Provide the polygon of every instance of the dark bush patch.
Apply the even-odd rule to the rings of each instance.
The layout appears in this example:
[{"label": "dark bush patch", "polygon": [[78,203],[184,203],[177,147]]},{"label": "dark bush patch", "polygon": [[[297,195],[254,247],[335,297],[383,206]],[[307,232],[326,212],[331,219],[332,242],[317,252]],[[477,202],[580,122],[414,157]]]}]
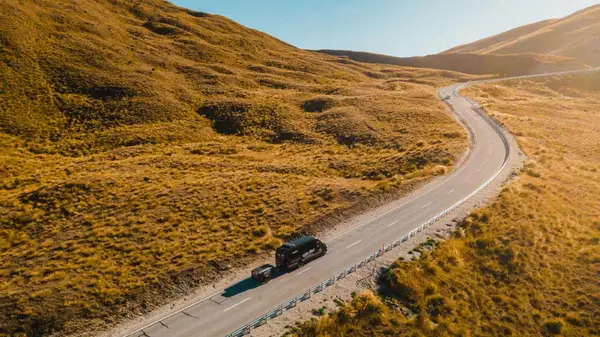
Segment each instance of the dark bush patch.
[{"label": "dark bush patch", "polygon": [[208,13],[198,11],[188,10],[187,12],[188,14],[197,18],[200,18],[211,17],[212,15]]},{"label": "dark bush patch", "polygon": [[302,109],[306,112],[322,112],[337,106],[338,102],[331,98],[323,97],[319,97],[321,98],[316,98],[306,101],[302,105]]},{"label": "dark bush patch", "polygon": [[252,107],[251,103],[239,101],[227,101],[207,104],[199,109],[198,112],[210,119],[213,123],[213,127],[218,133],[225,134],[239,134],[243,133],[244,129],[248,124],[247,118]]},{"label": "dark bush patch", "polygon": [[452,311],[451,307],[447,303],[443,296],[437,296],[431,298],[427,301],[427,305],[426,309],[430,316],[434,318],[442,315],[446,316],[447,315],[451,315]]},{"label": "dark bush patch", "polygon": [[183,33],[183,30],[180,29],[171,25],[159,22],[149,21],[150,22],[146,22],[143,26],[153,32],[157,34],[167,36],[171,36],[178,35]]},{"label": "dark bush patch", "polygon": [[97,99],[121,99],[135,96],[136,94],[134,90],[130,88],[115,86],[106,86],[102,87],[95,87],[85,90],[88,95],[92,98]]},{"label": "dark bush patch", "polygon": [[561,320],[557,319],[554,319],[547,321],[544,323],[544,327],[548,332],[552,334],[557,335],[561,333],[564,326],[564,322]]}]

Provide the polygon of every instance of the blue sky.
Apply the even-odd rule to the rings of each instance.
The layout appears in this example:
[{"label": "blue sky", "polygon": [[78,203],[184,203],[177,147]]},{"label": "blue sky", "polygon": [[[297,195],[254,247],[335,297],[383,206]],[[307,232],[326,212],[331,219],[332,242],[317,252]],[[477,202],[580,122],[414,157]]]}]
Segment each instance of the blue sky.
[{"label": "blue sky", "polygon": [[490,36],[521,25],[551,18],[561,17],[589,6],[600,3],[598,0],[438,0],[336,0],[170,0],[177,5],[197,10],[226,16],[244,25],[267,33],[298,47],[308,49],[344,49],[373,52],[397,56],[413,56],[437,53],[455,46]]}]

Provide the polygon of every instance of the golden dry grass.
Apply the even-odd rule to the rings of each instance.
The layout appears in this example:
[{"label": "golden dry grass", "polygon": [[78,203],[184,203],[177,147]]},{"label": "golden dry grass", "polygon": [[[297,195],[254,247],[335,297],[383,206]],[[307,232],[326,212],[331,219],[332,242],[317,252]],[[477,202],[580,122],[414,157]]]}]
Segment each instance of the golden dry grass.
[{"label": "golden dry grass", "polygon": [[225,18],[178,8],[164,1],[52,0],[24,1],[10,0],[0,3],[0,261],[0,334],[43,335],[87,331],[113,323],[117,315],[143,312],[196,285],[214,280],[227,269],[242,265],[339,210],[353,208],[383,194],[398,193],[450,169],[467,144],[465,134],[436,98],[434,88],[471,77],[451,72],[368,65],[300,50],[259,32],[241,26]]},{"label": "golden dry grass", "polygon": [[303,323],[294,333],[299,336],[535,336],[555,335],[570,336],[594,336],[600,334],[600,284],[598,280],[600,271],[600,163],[600,74],[583,76],[507,82],[469,89],[469,94],[482,103],[488,112],[503,123],[515,135],[529,159],[519,179],[505,188],[495,203],[471,214],[462,225],[456,237],[439,245],[434,251],[417,261],[396,263],[385,277],[392,296],[381,299],[369,293],[356,297],[353,302],[323,319]]}]

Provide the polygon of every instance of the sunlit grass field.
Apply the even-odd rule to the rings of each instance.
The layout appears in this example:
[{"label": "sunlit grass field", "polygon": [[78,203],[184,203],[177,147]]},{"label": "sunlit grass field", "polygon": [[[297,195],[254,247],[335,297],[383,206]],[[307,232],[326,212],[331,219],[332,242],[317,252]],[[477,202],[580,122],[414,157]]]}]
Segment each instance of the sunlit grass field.
[{"label": "sunlit grass field", "polygon": [[356,296],[354,301],[322,319],[302,323],[295,331],[296,336],[485,336],[594,336],[600,334],[600,216],[600,75],[592,75],[515,81],[472,88],[463,93],[476,99],[515,136],[529,158],[518,179],[506,186],[494,203],[471,214],[462,224],[455,237],[438,245],[435,250],[418,261],[398,262],[391,268],[383,280],[391,291],[382,297],[369,293]]},{"label": "sunlit grass field", "polygon": [[115,321],[147,311],[192,288],[218,279],[223,273],[264,256],[293,235],[316,228],[329,216],[399,194],[450,170],[467,148],[467,135],[434,95],[437,87],[473,78],[452,72],[373,65],[307,52],[218,16],[181,9],[162,1],[8,1],[0,3],[0,282],[0,334],[26,333],[38,335],[92,332]]}]

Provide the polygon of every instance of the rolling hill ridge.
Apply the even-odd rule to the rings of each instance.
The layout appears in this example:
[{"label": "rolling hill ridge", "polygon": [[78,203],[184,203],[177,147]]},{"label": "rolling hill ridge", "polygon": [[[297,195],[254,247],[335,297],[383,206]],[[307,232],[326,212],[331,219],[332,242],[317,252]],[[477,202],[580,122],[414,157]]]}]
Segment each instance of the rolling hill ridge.
[{"label": "rolling hill ridge", "polygon": [[571,58],[592,66],[600,65],[600,18],[600,5],[595,5],[561,19],[544,21],[512,30],[508,32],[469,44],[451,49],[442,54],[461,53],[468,52],[489,55],[524,54],[529,53],[558,56]]},{"label": "rolling hill ridge", "polygon": [[317,52],[348,58],[358,62],[384,64],[422,68],[442,69],[480,75],[491,74],[506,76],[515,76],[541,72],[550,72],[581,69],[585,67],[581,62],[569,58],[554,56],[535,54],[491,55],[472,53],[454,53],[431,55],[420,57],[414,57],[402,58],[365,52],[334,50],[321,50]]},{"label": "rolling hill ridge", "polygon": [[392,64],[402,66],[443,69],[475,74],[493,74],[514,76],[535,73],[582,69],[589,66],[594,67],[600,65],[600,4],[580,11],[561,19],[547,20],[527,25],[475,42],[453,48],[439,54],[416,57],[394,57],[363,52],[334,50],[319,50],[323,53],[338,56],[345,56],[358,62]]}]

